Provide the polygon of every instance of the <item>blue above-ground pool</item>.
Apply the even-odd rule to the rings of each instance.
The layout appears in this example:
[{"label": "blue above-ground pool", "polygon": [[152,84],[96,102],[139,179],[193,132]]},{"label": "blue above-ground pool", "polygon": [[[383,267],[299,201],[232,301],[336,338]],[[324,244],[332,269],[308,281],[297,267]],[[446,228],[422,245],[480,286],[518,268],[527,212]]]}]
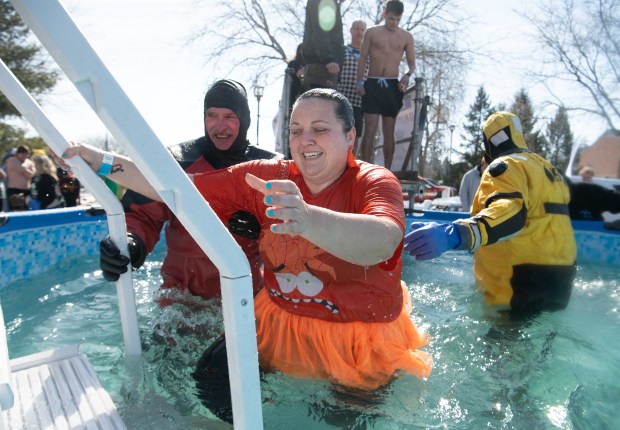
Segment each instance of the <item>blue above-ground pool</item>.
[{"label": "blue above-ground pool", "polygon": [[[14,281],[46,271],[52,266],[68,258],[98,254],[99,241],[108,234],[105,212],[99,207],[82,207],[52,210],[12,213],[0,213],[0,289]],[[573,225],[578,248],[578,263],[616,266],[620,266],[620,231],[606,229],[603,222],[573,221]],[[450,222],[459,218],[465,218],[467,214],[460,212],[426,211],[418,214],[407,216],[408,226],[414,221]]]},{"label": "blue above-ground pool", "polygon": [[99,241],[108,234],[108,229],[105,212],[100,208],[90,207],[73,208],[22,212],[0,213],[0,289],[17,280],[42,273],[64,260],[98,253]]},{"label": "blue above-ground pool", "polygon": [[[406,429],[429,428],[466,429],[591,429],[620,428],[620,416],[616,413],[620,389],[616,382],[620,376],[620,343],[617,337],[620,327],[620,267],[618,263],[620,236],[596,223],[581,227],[575,223],[579,251],[577,277],[570,304],[565,311],[541,315],[529,321],[516,323],[486,308],[473,282],[471,254],[451,251],[434,260],[420,263],[405,255],[403,276],[413,301],[412,319],[429,335],[430,343],[425,349],[433,355],[434,367],[431,376],[423,381],[407,375],[395,379],[390,385],[368,396],[348,391],[324,381],[298,380],[276,373],[265,373],[261,380],[265,429]],[[200,403],[191,374],[199,357],[223,328],[219,301],[208,301],[185,294],[160,291],[160,269],[166,246],[159,244],[141,269],[134,272],[134,286],[144,353],[138,364],[125,361],[115,285],[103,280],[98,265],[98,241],[108,233],[104,215],[96,209],[69,209],[12,215],[0,229],[0,265],[2,272],[0,291],[11,356],[16,357],[77,342],[96,369],[105,388],[110,392],[128,428],[139,430],[229,428]],[[421,220],[449,221],[462,213],[426,213]],[[157,306],[158,299],[173,294],[176,304],[163,308]]]},{"label": "blue above-ground pool", "polygon": [[[572,221],[577,247],[577,260],[578,264],[592,264],[601,265],[620,266],[620,230],[615,230],[607,228],[605,222],[593,221]],[[414,214],[407,215],[407,220],[408,232],[411,222],[415,221],[430,222],[451,222],[457,219],[467,218],[469,215],[463,212],[439,211],[421,211]]]}]

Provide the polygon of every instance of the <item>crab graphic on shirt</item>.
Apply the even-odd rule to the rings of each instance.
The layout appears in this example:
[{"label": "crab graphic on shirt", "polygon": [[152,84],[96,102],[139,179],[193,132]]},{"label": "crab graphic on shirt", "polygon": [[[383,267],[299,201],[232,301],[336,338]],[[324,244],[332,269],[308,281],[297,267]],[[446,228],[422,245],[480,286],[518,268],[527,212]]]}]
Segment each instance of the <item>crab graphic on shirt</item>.
[{"label": "crab graphic on shirt", "polygon": [[[304,307],[319,306],[334,314],[340,313],[339,308],[330,291],[329,284],[360,276],[360,267],[346,262],[332,255],[315,245],[300,237],[285,236],[265,231],[260,240],[260,251],[266,268],[265,275],[265,283],[270,295],[285,301],[295,307]],[[278,289],[269,281],[274,276]]]}]

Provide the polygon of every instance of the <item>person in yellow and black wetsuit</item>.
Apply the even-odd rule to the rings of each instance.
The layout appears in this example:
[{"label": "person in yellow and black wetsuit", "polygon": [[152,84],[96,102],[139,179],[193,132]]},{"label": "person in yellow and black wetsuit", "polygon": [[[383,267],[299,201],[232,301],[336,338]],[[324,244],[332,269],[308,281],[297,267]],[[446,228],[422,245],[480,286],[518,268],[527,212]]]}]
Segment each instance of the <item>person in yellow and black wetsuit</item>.
[{"label": "person in yellow and black wetsuit", "polygon": [[412,232],[405,236],[405,249],[418,260],[433,259],[449,249],[474,251],[474,273],[477,285],[481,288],[489,305],[509,305],[512,314],[527,314],[565,309],[569,301],[575,274],[576,245],[568,211],[570,196],[569,188],[562,174],[548,161],[527,149],[519,117],[507,111],[491,114],[483,126],[485,158],[490,165],[483,175],[472,206],[472,216],[449,224],[427,223],[412,223]]}]

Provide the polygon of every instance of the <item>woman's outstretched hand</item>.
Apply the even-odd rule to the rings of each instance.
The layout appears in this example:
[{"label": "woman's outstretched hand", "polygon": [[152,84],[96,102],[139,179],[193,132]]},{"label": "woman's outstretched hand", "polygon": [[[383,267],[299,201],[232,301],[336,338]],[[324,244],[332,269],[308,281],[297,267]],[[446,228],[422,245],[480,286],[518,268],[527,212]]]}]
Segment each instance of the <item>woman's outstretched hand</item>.
[{"label": "woman's outstretched hand", "polygon": [[280,234],[288,234],[294,236],[303,234],[307,230],[310,217],[310,208],[304,201],[300,191],[295,183],[289,180],[277,180],[265,181],[251,174],[246,174],[246,183],[252,188],[260,192],[265,196],[264,201],[267,206],[266,213],[268,218],[281,220],[284,222],[272,224],[270,228],[272,232]]}]

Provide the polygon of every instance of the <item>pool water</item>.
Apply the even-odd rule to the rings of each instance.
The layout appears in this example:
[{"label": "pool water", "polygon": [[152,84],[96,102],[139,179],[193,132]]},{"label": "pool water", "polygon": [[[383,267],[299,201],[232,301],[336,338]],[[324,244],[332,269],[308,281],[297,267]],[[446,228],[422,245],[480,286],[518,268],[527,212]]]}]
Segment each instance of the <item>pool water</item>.
[{"label": "pool water", "polygon": [[[434,371],[425,382],[405,374],[378,392],[360,395],[322,381],[298,380],[277,373],[262,375],[264,429],[412,429],[425,428],[466,429],[620,429],[620,383],[620,268],[580,265],[570,305],[565,311],[543,315],[517,324],[486,308],[473,284],[472,256],[449,252],[431,262],[417,262],[406,255],[404,276],[415,303],[412,318],[432,339],[427,349],[434,358]],[[40,277],[18,281],[0,291],[12,358],[76,342],[90,359],[130,429],[228,429],[232,426],[217,419],[197,400],[192,375],[197,359],[223,328],[219,303],[180,294],[173,298],[180,303],[161,309],[155,304],[161,296],[159,271],[165,250],[159,245],[143,269],[133,273],[144,351],[142,359],[127,361],[124,357],[115,286],[102,280],[96,256],[65,261]]]}]

